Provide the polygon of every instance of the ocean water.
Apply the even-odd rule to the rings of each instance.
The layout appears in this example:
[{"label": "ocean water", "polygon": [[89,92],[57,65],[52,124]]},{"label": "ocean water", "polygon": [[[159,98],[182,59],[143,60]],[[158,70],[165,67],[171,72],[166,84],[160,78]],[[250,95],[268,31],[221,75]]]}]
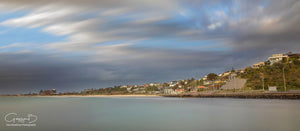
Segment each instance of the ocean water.
[{"label": "ocean water", "polygon": [[[107,98],[95,97],[0,97],[0,110],[1,114],[0,127],[0,131],[15,131],[19,130],[26,131],[57,131],[61,130],[80,131],[261,131],[300,131],[300,100],[252,99],[204,98],[177,98],[155,97],[111,97]],[[5,121],[5,116],[10,113],[16,113],[17,115],[12,115],[7,119],[12,120],[13,117],[26,117],[28,113],[37,116],[36,126],[31,127],[21,126],[7,126],[10,122]]]}]

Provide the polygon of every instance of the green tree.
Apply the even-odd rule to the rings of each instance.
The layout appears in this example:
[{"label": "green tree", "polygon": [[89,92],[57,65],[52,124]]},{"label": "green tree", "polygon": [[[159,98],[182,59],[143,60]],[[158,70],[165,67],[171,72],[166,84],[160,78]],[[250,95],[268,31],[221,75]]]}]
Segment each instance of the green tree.
[{"label": "green tree", "polygon": [[232,68],[231,72],[234,73],[232,72],[236,72],[233,67]]},{"label": "green tree", "polygon": [[199,85],[203,85],[204,84],[204,80],[202,79],[200,79],[199,84]]},{"label": "green tree", "polygon": [[146,91],[158,91],[158,87],[154,86],[153,86],[146,88]]},{"label": "green tree", "polygon": [[217,75],[215,73],[211,73],[207,75],[207,80],[212,81],[213,81],[217,79]]}]

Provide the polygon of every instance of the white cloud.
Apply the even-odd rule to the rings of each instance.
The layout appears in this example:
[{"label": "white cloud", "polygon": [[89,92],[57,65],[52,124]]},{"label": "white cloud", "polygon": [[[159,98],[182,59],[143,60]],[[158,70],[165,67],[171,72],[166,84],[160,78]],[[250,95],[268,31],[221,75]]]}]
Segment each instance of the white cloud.
[{"label": "white cloud", "polygon": [[[86,49],[95,44],[107,41],[121,40],[126,41],[133,41],[144,37],[137,37],[132,33],[142,32],[147,32],[147,26],[134,28],[125,26],[126,24],[131,25],[151,24],[163,20],[167,19],[174,8],[177,3],[171,0],[161,1],[143,1],[135,0],[109,1],[87,0],[83,1],[79,0],[63,0],[54,2],[50,0],[34,0],[24,1],[6,0],[1,3],[7,6],[6,10],[15,10],[21,7],[29,12],[27,15],[21,17],[9,19],[0,23],[2,26],[22,27],[26,27],[30,28],[41,27],[43,32],[45,32],[60,36],[68,35],[68,38],[62,42],[49,43],[49,46],[44,46],[62,50],[71,50],[78,51]],[[131,33],[128,32],[134,31]]]},{"label": "white cloud", "polygon": [[222,23],[218,22],[219,23],[215,23],[208,26],[207,28],[211,30],[214,30],[219,27],[222,26]]},{"label": "white cloud", "polygon": [[131,8],[126,8],[122,7],[124,8],[120,7],[122,8],[110,9],[106,10],[101,13],[102,16],[117,16],[129,13],[134,10]]},{"label": "white cloud", "polygon": [[[77,0],[63,0],[54,2],[50,0],[30,0],[26,1],[12,0],[5,0],[0,4],[10,8],[4,8],[7,10],[26,9],[28,14],[18,18],[13,18],[0,23],[5,26],[19,27],[21,26],[28,27],[40,27],[45,32],[56,35],[63,36],[67,36],[66,40],[60,42],[50,43],[43,47],[57,50],[68,51],[87,51],[92,50],[96,52],[103,49],[94,47],[103,42],[114,42],[117,44],[133,41],[152,39],[177,38],[183,40],[195,40],[200,41],[204,40],[229,39],[230,42],[238,39],[239,35],[258,34],[264,33],[268,35],[277,32],[293,30],[299,31],[295,28],[291,28],[299,21],[299,16],[293,13],[298,12],[299,2],[290,2],[286,5],[277,4],[280,2],[271,2],[270,4],[276,3],[269,7],[262,7],[258,2],[238,1],[234,1],[232,5],[226,7],[226,12],[219,7],[218,2],[206,2],[209,4],[201,4],[198,9],[197,1],[188,3],[181,4],[182,1],[172,0],[161,1],[157,0],[152,1],[128,0],[121,1]],[[218,7],[217,11],[210,11],[205,12],[205,6],[210,7]],[[234,48],[244,46],[239,43],[234,43],[230,47]],[[257,10],[249,10],[250,5]],[[177,18],[179,14],[185,17]],[[222,27],[222,30],[214,31]],[[222,6],[227,5],[220,2]],[[200,2],[206,3],[204,0]],[[292,8],[286,8],[291,6],[292,4]]]},{"label": "white cloud", "polygon": [[[1,22],[1,25],[17,27],[24,26],[31,27],[38,27],[53,23],[59,21],[66,18],[66,17],[71,15],[74,13],[76,13],[75,10],[69,9],[60,9],[54,8],[50,10],[45,10],[39,9],[25,16],[18,18],[10,19],[3,22]],[[42,6],[41,8],[43,8]]]},{"label": "white cloud", "polygon": [[6,45],[4,46],[0,46],[0,49],[4,49],[13,48],[20,47],[24,47],[24,44],[19,43],[15,43],[13,44]]}]

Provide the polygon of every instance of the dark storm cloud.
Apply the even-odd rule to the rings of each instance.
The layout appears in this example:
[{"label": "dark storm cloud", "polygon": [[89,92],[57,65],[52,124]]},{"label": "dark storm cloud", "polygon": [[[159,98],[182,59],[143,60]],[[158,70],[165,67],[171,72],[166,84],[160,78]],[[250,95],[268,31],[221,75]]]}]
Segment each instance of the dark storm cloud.
[{"label": "dark storm cloud", "polygon": [[[183,78],[199,77],[205,73],[212,71],[216,72],[224,70],[225,65],[223,64],[234,60],[226,54],[222,54],[222,52],[198,52],[171,50],[162,50],[150,51],[154,49],[129,48],[130,52],[135,54],[144,53],[143,59],[131,59],[123,60],[113,63],[107,64],[100,62],[95,62],[83,63],[69,59],[64,59],[56,57],[50,57],[46,55],[33,53],[1,53],[0,56],[0,78],[1,94],[12,93],[21,93],[36,92],[42,89],[49,89],[54,88],[60,91],[77,91],[89,88],[100,88],[117,85],[125,84],[143,84],[149,82],[168,82],[168,80],[185,79]],[[214,70],[208,67],[214,64]],[[227,65],[227,69],[229,69],[231,65]]]},{"label": "dark storm cloud", "polygon": [[[268,56],[275,53],[285,53],[289,51],[298,52],[300,51],[300,22],[299,24],[300,18],[300,14],[298,13],[300,10],[300,1],[269,1],[264,9],[263,13],[255,13],[248,15],[254,17],[244,18],[250,20],[245,20],[241,26],[246,25],[251,25],[249,26],[241,27],[241,29],[236,29],[235,33],[231,39],[231,43],[233,48],[238,51],[247,51],[260,54],[259,56],[263,57]],[[252,25],[253,19],[257,21],[261,21],[262,24],[258,26]]]},{"label": "dark storm cloud", "polygon": [[[19,92],[17,93],[24,92],[35,91],[42,89],[48,89],[55,88],[59,90],[68,90],[71,88],[75,89],[79,86],[90,86],[89,82],[90,83],[96,82],[100,80],[106,80],[103,78],[101,78],[101,75],[105,74],[110,70],[110,67],[104,65],[90,64],[84,64],[77,62],[54,58],[43,55],[31,53],[1,53],[0,56],[1,56],[0,61],[1,61],[0,68],[0,74],[1,94],[8,93]],[[85,85],[80,84],[85,81]]]},{"label": "dark storm cloud", "polygon": [[[216,0],[211,2],[203,1],[190,1],[184,2],[195,10],[202,11],[195,21],[203,21],[201,25],[206,26],[219,22],[223,24],[219,27],[212,30],[207,30],[199,36],[197,35],[192,35],[188,38],[201,40],[206,39],[219,39],[223,40],[220,42],[231,48],[232,54],[239,56],[239,54],[244,53],[252,55],[256,58],[260,57],[262,61],[272,54],[277,53],[285,53],[289,51],[298,52],[300,51],[300,13],[300,1],[296,0],[290,0],[286,1],[274,0],[269,1],[265,0],[249,1],[220,1]],[[211,12],[203,11],[203,7],[212,8],[218,8],[220,12],[214,13],[213,9]]]}]

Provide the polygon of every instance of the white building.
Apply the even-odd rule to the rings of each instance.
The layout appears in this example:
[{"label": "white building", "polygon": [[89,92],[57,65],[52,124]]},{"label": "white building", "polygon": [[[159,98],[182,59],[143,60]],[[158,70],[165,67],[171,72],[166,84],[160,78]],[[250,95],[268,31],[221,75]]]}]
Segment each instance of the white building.
[{"label": "white building", "polygon": [[209,85],[213,83],[210,81],[204,81],[203,85],[204,84],[205,85]]},{"label": "white building", "polygon": [[253,64],[253,68],[259,68],[265,65],[265,62],[258,62],[260,63]]},{"label": "white building", "polygon": [[161,84],[159,83],[151,83],[148,85],[153,86],[159,86]]},{"label": "white building", "polygon": [[245,71],[245,69],[237,69],[237,71],[235,72],[240,73],[244,73]]},{"label": "white building", "polygon": [[132,88],[131,87],[127,87],[129,88],[126,88],[128,92],[130,92]]},{"label": "white building", "polygon": [[120,87],[122,88],[127,88],[127,85],[123,85],[123,86]]},{"label": "white building", "polygon": [[164,89],[164,94],[176,94],[176,93],[174,89]]},{"label": "white building", "polygon": [[221,77],[223,76],[223,73],[219,73],[218,76]]},{"label": "white building", "polygon": [[223,75],[225,77],[230,75],[231,71],[226,71],[228,72],[224,72]]},{"label": "white building", "polygon": [[202,78],[204,81],[207,80],[207,75]]},{"label": "white building", "polygon": [[237,75],[237,73],[233,72],[234,73],[230,73],[229,78],[229,80],[236,79]]},{"label": "white building", "polygon": [[173,86],[177,85],[178,82],[176,81],[172,81],[169,83],[170,87],[175,87]]},{"label": "white building", "polygon": [[269,59],[270,65],[274,65],[272,64],[279,62],[283,60],[283,58],[286,58],[287,56],[283,54],[273,54],[271,58],[270,56]]}]

